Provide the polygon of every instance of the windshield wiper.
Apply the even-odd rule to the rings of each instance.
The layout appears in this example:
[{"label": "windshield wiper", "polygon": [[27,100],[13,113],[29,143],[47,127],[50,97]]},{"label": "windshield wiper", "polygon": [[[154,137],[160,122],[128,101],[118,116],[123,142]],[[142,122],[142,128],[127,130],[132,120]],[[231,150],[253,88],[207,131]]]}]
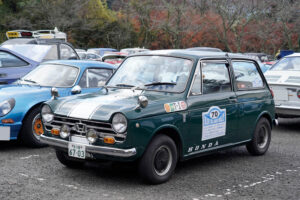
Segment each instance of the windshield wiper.
[{"label": "windshield wiper", "polygon": [[178,83],[172,82],[153,82],[151,83],[143,85],[145,86],[149,86],[162,85],[175,85]]},{"label": "windshield wiper", "polygon": [[30,79],[20,79],[20,80],[33,83],[36,84],[37,84],[37,82]]},{"label": "windshield wiper", "polygon": [[124,84],[116,84],[116,86],[125,87],[136,87],[134,85]]}]

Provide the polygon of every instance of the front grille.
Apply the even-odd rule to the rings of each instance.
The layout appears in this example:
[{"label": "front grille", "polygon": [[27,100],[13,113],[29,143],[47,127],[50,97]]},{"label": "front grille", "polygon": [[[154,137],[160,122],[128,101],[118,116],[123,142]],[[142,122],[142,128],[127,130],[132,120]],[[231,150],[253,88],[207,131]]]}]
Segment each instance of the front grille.
[{"label": "front grille", "polygon": [[115,138],[116,142],[123,142],[126,138],[126,133],[122,134],[117,134],[113,129],[111,123],[103,122],[92,120],[88,120],[72,118],[56,115],[55,114],[53,121],[49,124],[45,124],[46,130],[50,130],[55,127],[59,128],[64,124],[68,125],[71,129],[71,135],[79,135],[86,136],[86,132],[90,129],[93,129],[97,132],[99,139],[102,139],[102,141],[105,136],[112,136]]}]

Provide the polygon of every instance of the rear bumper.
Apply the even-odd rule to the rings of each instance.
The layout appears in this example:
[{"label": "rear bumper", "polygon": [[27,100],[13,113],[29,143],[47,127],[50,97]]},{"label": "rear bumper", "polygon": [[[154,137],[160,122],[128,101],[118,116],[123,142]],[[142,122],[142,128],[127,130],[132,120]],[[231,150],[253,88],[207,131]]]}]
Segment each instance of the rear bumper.
[{"label": "rear bumper", "polygon": [[281,105],[279,106],[275,106],[277,116],[280,117],[300,117],[300,107],[290,106],[285,106]]},{"label": "rear bumper", "polygon": [[[86,149],[86,152],[92,154],[104,155],[117,157],[126,158],[132,157],[136,155],[137,151],[136,152],[136,148],[126,149],[114,148],[110,147],[98,146],[82,144],[80,145],[85,145]],[[68,141],[63,140],[45,136],[41,134],[40,141],[51,146],[55,148],[59,148],[61,149],[68,150],[68,146],[70,142]]]}]

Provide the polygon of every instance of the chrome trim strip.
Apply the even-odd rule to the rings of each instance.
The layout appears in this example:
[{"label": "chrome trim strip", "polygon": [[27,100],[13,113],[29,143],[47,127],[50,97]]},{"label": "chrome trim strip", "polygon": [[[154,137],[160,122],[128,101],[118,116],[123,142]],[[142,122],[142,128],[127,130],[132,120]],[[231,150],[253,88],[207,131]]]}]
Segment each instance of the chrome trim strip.
[{"label": "chrome trim strip", "polygon": [[[91,153],[113,156],[120,157],[128,158],[129,157],[135,156],[137,152],[136,153],[136,148],[126,149],[114,148],[110,147],[98,146],[82,144],[79,145],[84,145],[86,148],[86,152]],[[53,147],[57,147],[61,148],[68,149],[68,147],[69,141],[61,140],[63,139],[58,139],[41,135],[40,140],[41,142],[49,145]]]},{"label": "chrome trim strip", "polygon": [[294,110],[300,110],[300,107],[290,106],[275,106],[276,109],[281,109]]},{"label": "chrome trim strip", "polygon": [[251,141],[251,139],[247,140],[245,140],[240,142],[234,143],[230,143],[214,147],[210,148],[209,148],[202,150],[195,151],[185,155],[183,156],[185,157],[197,154],[199,154],[207,152],[214,150],[220,149],[223,148],[237,145],[245,143]]}]

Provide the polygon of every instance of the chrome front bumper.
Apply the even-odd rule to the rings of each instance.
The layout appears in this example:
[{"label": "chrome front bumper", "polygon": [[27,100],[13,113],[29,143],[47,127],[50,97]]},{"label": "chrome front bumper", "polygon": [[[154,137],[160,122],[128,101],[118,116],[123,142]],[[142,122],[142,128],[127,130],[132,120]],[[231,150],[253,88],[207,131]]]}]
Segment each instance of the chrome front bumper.
[{"label": "chrome front bumper", "polygon": [[[86,152],[94,154],[105,155],[120,157],[126,158],[131,157],[136,155],[136,148],[126,149],[113,148],[111,147],[98,146],[83,144],[80,145],[85,145],[86,149]],[[43,143],[50,145],[50,146],[59,148],[68,149],[69,141],[58,139],[41,135],[40,140]]]}]

